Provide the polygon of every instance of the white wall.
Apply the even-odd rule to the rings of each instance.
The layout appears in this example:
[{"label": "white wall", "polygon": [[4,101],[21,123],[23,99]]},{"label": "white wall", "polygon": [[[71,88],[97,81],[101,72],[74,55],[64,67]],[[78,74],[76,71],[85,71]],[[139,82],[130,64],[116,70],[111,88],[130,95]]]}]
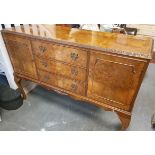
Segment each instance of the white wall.
[{"label": "white wall", "polygon": [[[9,58],[4,42],[2,36],[1,31],[0,34],[0,65],[1,63],[0,68],[0,70],[4,72],[7,78],[9,84],[11,88],[16,89],[17,89],[17,86],[14,80],[13,71],[12,65]],[[0,26],[0,31],[2,28],[0,24]],[[10,25],[5,26],[8,27],[10,27]]]}]

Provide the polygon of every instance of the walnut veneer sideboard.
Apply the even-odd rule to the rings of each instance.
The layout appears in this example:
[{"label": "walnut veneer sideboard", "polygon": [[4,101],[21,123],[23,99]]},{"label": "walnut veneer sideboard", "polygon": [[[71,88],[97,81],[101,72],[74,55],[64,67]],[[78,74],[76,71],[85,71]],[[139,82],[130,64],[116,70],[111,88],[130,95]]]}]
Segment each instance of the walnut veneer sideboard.
[{"label": "walnut veneer sideboard", "polygon": [[100,32],[84,30],[54,25],[27,25],[9,29],[2,30],[2,34],[11,60],[14,70],[15,80],[21,91],[24,98],[26,97],[21,84],[22,79],[33,81],[42,86],[70,96],[78,100],[82,100],[96,105],[102,108],[116,112],[122,124],[122,129],[126,129],[130,123],[133,106],[145,73],[152,55],[153,40],[151,38],[136,36],[131,36],[120,34]]}]

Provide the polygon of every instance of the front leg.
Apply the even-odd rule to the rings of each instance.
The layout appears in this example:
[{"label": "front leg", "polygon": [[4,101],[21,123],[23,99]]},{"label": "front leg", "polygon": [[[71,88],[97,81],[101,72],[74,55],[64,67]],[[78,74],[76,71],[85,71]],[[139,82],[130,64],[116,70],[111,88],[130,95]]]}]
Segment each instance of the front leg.
[{"label": "front leg", "polygon": [[21,83],[22,79],[16,76],[14,76],[14,79],[22,95],[23,99],[26,99],[26,95]]},{"label": "front leg", "polygon": [[121,130],[126,130],[128,127],[130,123],[131,119],[131,115],[120,113],[122,112],[116,112],[122,124],[122,126]]}]

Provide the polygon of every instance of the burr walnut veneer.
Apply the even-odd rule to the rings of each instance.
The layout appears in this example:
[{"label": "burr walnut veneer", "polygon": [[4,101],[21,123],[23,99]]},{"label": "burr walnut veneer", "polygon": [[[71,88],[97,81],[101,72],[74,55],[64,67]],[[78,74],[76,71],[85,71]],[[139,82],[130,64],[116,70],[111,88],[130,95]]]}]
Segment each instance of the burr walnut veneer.
[{"label": "burr walnut veneer", "polygon": [[117,113],[122,125],[123,129],[127,128],[130,122],[133,105],[145,73],[152,55],[152,46],[153,42],[151,38],[136,36],[131,36],[120,34],[99,32],[83,30],[60,26],[52,25],[29,25],[25,26],[21,26],[16,28],[8,29],[2,31],[3,36],[14,70],[15,81],[21,90],[24,98],[25,95],[21,85],[21,80],[24,79],[32,81],[49,89],[52,89],[60,93],[68,95],[78,100],[84,100],[96,105],[107,110],[111,110]]}]

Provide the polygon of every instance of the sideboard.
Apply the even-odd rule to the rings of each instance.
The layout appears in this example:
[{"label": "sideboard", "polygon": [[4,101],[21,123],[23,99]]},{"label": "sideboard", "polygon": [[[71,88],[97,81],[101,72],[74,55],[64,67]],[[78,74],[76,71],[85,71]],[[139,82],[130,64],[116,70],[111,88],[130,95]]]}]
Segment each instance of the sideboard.
[{"label": "sideboard", "polygon": [[86,101],[104,109],[116,112],[122,124],[122,129],[126,129],[129,125],[131,117],[133,106],[147,68],[152,55],[153,40],[150,37],[134,36],[104,32],[98,32],[54,25],[26,25],[8,29],[2,30],[2,34],[11,60],[14,70],[14,74],[15,80],[22,93],[22,97],[26,98],[21,82],[24,79],[34,82],[42,86],[55,91],[72,97],[77,100]]}]

